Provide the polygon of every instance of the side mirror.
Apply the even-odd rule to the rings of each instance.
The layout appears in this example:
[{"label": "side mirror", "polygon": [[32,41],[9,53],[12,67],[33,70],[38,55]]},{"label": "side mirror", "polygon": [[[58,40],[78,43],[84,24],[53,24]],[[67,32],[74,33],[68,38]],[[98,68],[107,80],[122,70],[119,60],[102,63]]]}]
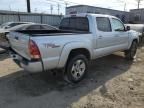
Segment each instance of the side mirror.
[{"label": "side mirror", "polygon": [[130,30],[130,26],[126,26],[126,31],[129,31]]}]

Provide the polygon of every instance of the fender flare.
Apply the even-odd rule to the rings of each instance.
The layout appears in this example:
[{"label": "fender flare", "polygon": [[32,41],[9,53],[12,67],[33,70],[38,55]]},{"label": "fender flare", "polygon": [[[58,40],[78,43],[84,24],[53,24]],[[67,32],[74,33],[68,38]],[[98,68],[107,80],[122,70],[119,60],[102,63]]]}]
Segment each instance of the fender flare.
[{"label": "fender flare", "polygon": [[90,45],[86,44],[83,42],[72,42],[65,44],[61,52],[60,59],[59,57],[59,62],[57,68],[63,68],[65,66],[69,56],[70,52],[75,49],[82,48],[83,48],[89,51],[90,55],[90,59],[92,56],[92,50],[90,49],[92,49]]},{"label": "fender flare", "polygon": [[138,44],[139,42],[139,38],[132,38],[128,47],[128,50],[131,46],[133,41],[136,40],[137,40]]}]

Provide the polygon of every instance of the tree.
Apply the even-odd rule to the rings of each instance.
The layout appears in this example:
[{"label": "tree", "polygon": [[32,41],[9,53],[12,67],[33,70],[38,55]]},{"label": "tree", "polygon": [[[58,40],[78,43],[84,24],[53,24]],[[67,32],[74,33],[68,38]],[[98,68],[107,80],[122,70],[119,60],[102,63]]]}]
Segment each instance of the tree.
[{"label": "tree", "polygon": [[137,4],[137,8],[139,9],[140,7],[140,3],[144,0],[136,0]]}]

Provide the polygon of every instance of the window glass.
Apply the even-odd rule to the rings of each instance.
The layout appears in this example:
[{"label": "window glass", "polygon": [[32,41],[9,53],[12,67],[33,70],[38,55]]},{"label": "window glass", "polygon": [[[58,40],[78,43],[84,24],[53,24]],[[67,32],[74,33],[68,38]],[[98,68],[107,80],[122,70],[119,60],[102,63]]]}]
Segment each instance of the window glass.
[{"label": "window glass", "polygon": [[27,25],[22,25],[24,24],[20,25],[18,25],[10,28],[8,29],[12,31],[17,30],[25,30],[25,26]]},{"label": "window glass", "polygon": [[12,23],[8,26],[11,27],[13,27],[24,23]]},{"label": "window glass", "polygon": [[89,31],[89,23],[87,18],[85,17],[71,17],[69,18],[64,18],[61,23],[60,25],[60,29],[69,30],[84,31]]},{"label": "window glass", "polygon": [[111,32],[112,31],[111,28],[110,22],[109,18],[102,17],[98,17],[96,18],[97,24],[97,26],[98,30],[106,32]]},{"label": "window glass", "polygon": [[86,18],[77,18],[76,29],[76,30],[85,31],[89,31],[89,26],[88,19]]},{"label": "window glass", "polygon": [[113,17],[112,22],[112,28],[116,31],[124,31],[124,29],[125,29],[123,24],[122,23],[122,22],[117,19],[114,19]]},{"label": "window glass", "polygon": [[41,30],[56,30],[56,28],[46,25],[41,25]]},{"label": "window glass", "polygon": [[40,25],[33,25],[31,26],[30,26],[26,29],[29,30],[40,30]]},{"label": "window glass", "polygon": [[69,27],[69,18],[65,18],[61,21],[60,28],[61,29],[68,29]]}]

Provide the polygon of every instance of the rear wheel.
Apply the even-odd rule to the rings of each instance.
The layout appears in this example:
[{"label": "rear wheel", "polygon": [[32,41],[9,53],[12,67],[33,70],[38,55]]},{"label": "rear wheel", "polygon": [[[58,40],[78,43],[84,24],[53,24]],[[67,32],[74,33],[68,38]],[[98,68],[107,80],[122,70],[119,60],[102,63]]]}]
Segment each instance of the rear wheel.
[{"label": "rear wheel", "polygon": [[87,72],[88,66],[88,59],[83,55],[77,55],[68,60],[68,62],[66,68],[65,77],[66,81],[74,83],[76,83],[82,80]]},{"label": "rear wheel", "polygon": [[137,49],[137,42],[135,41],[133,41],[131,46],[130,49],[125,51],[125,55],[126,59],[131,60],[133,60],[136,55]]},{"label": "rear wheel", "polygon": [[142,45],[144,45],[144,35],[142,38]]}]

